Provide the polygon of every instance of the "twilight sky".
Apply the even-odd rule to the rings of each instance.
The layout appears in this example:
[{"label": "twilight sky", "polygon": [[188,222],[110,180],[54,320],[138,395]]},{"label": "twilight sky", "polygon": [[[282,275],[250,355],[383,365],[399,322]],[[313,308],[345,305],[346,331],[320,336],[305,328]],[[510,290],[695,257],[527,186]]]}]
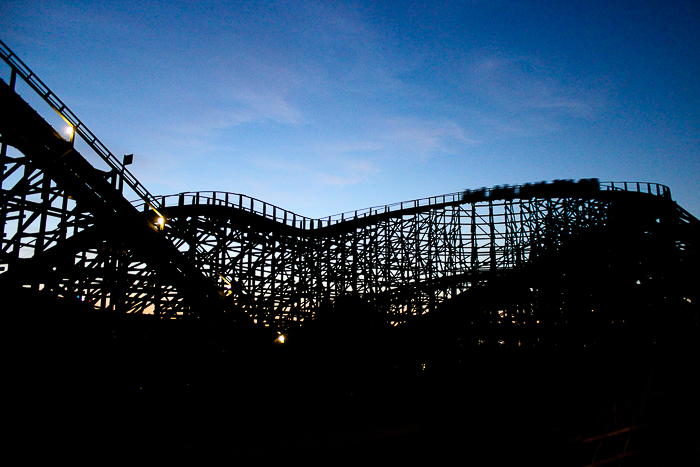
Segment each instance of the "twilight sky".
[{"label": "twilight sky", "polygon": [[214,190],[243,193],[311,217],[479,187],[565,178],[660,182],[669,186],[677,202],[700,217],[700,1],[535,1],[515,0],[429,1],[76,1],[4,0],[0,5],[0,37],[87,125],[116,155],[135,153],[132,171],[153,194]]}]

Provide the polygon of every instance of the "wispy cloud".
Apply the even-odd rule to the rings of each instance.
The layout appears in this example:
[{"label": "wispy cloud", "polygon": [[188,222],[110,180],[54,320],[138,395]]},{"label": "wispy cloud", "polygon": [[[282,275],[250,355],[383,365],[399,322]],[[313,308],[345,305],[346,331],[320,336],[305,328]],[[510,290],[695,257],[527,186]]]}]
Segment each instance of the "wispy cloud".
[{"label": "wispy cloud", "polygon": [[312,186],[329,186],[339,188],[344,188],[359,185],[368,182],[377,176],[381,171],[375,163],[366,160],[364,161],[353,161],[337,162],[328,166],[315,168],[311,168],[308,172],[308,180]]},{"label": "wispy cloud", "polygon": [[227,113],[231,124],[272,121],[280,123],[296,125],[304,123],[304,118],[301,110],[300,110],[290,103],[288,98],[283,95],[272,90],[268,91],[260,91],[248,90],[231,97],[231,103],[240,107]]},{"label": "wispy cloud", "polygon": [[463,80],[459,84],[463,95],[469,96],[469,106],[473,106],[481,123],[491,127],[494,131],[512,135],[527,136],[557,131],[570,119],[575,118],[594,119],[602,106],[601,96],[596,94],[592,86],[585,86],[575,83],[567,83],[562,71],[534,56],[507,56],[495,54],[478,55],[463,63]]},{"label": "wispy cloud", "polygon": [[387,121],[382,136],[387,145],[401,150],[407,155],[414,155],[422,157],[443,154],[453,154],[460,151],[466,146],[472,145],[476,142],[461,125],[451,120],[445,119],[425,119],[391,118]]}]

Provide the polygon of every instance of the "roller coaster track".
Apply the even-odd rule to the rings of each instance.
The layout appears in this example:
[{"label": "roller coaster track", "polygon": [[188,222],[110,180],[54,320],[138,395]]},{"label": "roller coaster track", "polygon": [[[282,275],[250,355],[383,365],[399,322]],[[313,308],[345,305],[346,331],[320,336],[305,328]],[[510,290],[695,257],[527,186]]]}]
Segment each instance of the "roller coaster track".
[{"label": "roller coaster track", "polygon": [[[8,66],[9,78],[0,83],[2,149],[0,155],[3,159],[1,216],[3,225],[2,261],[9,272],[3,280],[39,289],[49,289],[59,295],[79,297],[97,303],[101,308],[130,309],[146,307],[145,301],[159,309],[161,301],[152,299],[160,288],[178,287],[178,301],[205,303],[218,294],[214,286],[192,267],[124,197],[117,186],[126,184],[157,215],[158,202],[67,107],[1,42],[0,53]],[[115,274],[127,260],[131,266],[133,284],[126,285],[115,279]],[[76,149],[75,133],[79,136],[85,150],[99,157],[90,162]],[[56,130],[61,127],[57,115],[69,124],[71,131],[66,139]],[[33,101],[43,116],[20,97],[20,93]],[[20,151],[11,155],[8,146]],[[98,161],[109,170],[99,170]]]},{"label": "roller coaster track", "polygon": [[[91,302],[96,309],[117,313],[155,314],[168,318],[200,316],[206,312],[235,310],[260,324],[303,324],[334,303],[359,298],[382,310],[387,323],[398,324],[437,309],[507,277],[556,269],[557,259],[565,256],[580,269],[606,268],[636,247],[639,257],[626,280],[643,281],[659,273],[659,264],[672,264],[671,270],[697,256],[699,221],[673,202],[669,188],[655,183],[632,182],[564,181],[479,189],[364,209],[314,220],[239,193],[206,192],[153,196],[67,107],[1,42],[0,50],[5,66],[0,87],[3,176],[1,186],[3,235],[0,247],[0,285],[22,286]],[[530,306],[539,290],[536,281],[519,281],[528,297],[518,299],[516,314]],[[73,130],[67,138],[60,133],[65,121]],[[123,192],[123,185],[138,200],[130,203]],[[552,306],[562,305],[560,296]]]}]

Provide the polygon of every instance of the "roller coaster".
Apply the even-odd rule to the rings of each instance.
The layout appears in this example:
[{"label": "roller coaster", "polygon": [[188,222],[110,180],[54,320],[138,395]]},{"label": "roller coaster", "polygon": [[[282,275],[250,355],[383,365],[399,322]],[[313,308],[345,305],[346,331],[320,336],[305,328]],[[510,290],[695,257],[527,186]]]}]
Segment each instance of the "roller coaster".
[{"label": "roller coaster", "polygon": [[[12,400],[26,410],[13,426],[52,455],[64,451],[75,459],[76,440],[99,455],[116,452],[169,454],[180,463],[186,456],[201,464],[204,454],[239,459],[241,453],[270,454],[276,463],[294,453],[336,459],[338,451],[350,451],[365,463],[380,448],[393,460],[449,453],[449,461],[479,454],[493,460],[494,452],[521,463],[529,451],[538,464],[550,458],[553,465],[603,465],[643,451],[650,465],[680,464],[680,459],[696,452],[697,392],[694,388],[700,296],[700,221],[675,202],[668,187],[658,183],[569,180],[474,189],[312,219],[242,194],[211,191],[155,196],[129,171],[130,155],[120,161],[6,45],[0,41],[0,156],[3,168],[0,183],[0,287],[10,336]],[[279,335],[298,336],[297,344],[278,345]],[[404,425],[387,425],[387,419],[405,420]],[[66,420],[85,430],[66,429]],[[38,420],[47,435],[36,434]]]},{"label": "roller coaster", "polygon": [[[635,287],[655,292],[634,306],[653,307],[667,299],[681,307],[699,302],[696,266],[700,222],[672,200],[668,186],[644,182],[600,182],[596,179],[568,180],[470,190],[312,219],[242,194],[218,192],[189,192],[166,196],[153,196],[82,122],[4,43],[0,43],[3,68],[0,86],[2,150],[0,284],[88,302],[100,313],[154,315],[165,319],[196,318],[227,312],[264,326],[302,326],[337,305],[357,299],[379,311],[384,321],[396,326],[423,315],[459,307],[479,311],[466,321],[480,320],[505,324],[564,323],[619,302],[611,284],[631,297],[640,297]],[[486,293],[493,297],[486,305],[479,297]]]}]

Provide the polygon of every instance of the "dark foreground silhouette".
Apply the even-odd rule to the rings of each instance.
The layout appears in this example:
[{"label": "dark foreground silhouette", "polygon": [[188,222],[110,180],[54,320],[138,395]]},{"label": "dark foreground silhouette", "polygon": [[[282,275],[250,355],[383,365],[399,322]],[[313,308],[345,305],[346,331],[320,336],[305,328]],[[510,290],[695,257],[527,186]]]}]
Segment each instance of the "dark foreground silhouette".
[{"label": "dark foreground silhouette", "polygon": [[289,461],[293,457],[336,463],[352,460],[374,463],[413,460],[502,463],[527,461],[555,465],[590,465],[605,459],[618,459],[612,465],[671,465],[698,456],[697,330],[691,326],[648,329],[609,326],[587,331],[532,327],[506,333],[494,326],[445,325],[438,318],[422,319],[396,329],[382,324],[362,302],[347,302],[303,330],[288,333],[284,344],[275,341],[279,331],[243,325],[223,318],[216,321],[156,320],[146,316],[99,317],[81,302],[56,301],[27,290],[14,292],[16,319],[5,328],[10,345],[11,405],[20,411],[12,424],[19,443],[35,454],[91,462],[120,459],[142,462],[233,462],[244,459]]}]

